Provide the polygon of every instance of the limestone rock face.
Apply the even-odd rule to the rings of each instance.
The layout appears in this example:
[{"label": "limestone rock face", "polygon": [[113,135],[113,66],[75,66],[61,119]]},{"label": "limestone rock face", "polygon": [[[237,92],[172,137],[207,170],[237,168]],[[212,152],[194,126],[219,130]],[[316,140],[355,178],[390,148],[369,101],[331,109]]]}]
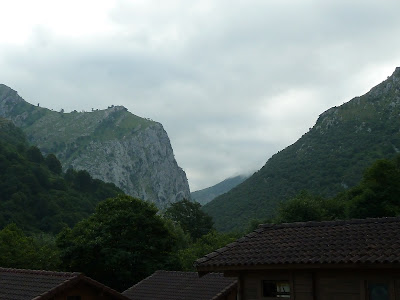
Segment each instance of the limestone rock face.
[{"label": "limestone rock face", "polygon": [[[107,182],[113,182],[127,193],[138,198],[148,200],[155,202],[158,207],[165,207],[168,203],[178,201],[184,198],[188,198],[189,190],[186,176],[183,170],[179,168],[175,160],[169,139],[161,124],[155,123],[144,129],[137,132],[129,136],[125,136],[121,139],[116,139],[104,141],[91,141],[85,147],[85,151],[71,159],[66,159],[67,164],[75,169],[86,169],[93,177],[101,179]],[[60,153],[60,157],[65,157],[68,151],[73,151],[74,145],[66,148]]]},{"label": "limestone rock face", "polygon": [[30,142],[38,146],[44,154],[54,153],[62,163],[64,171],[70,167],[78,170],[85,169],[95,178],[114,183],[128,194],[155,203],[160,209],[172,202],[178,201],[184,198],[190,199],[190,192],[185,172],[177,165],[168,136],[161,124],[156,122],[133,115],[121,106],[112,106],[105,110],[95,110],[91,112],[73,112],[69,113],[57,112],[29,104],[20,97],[16,92],[4,85],[0,85],[0,116],[10,119],[25,132]]}]

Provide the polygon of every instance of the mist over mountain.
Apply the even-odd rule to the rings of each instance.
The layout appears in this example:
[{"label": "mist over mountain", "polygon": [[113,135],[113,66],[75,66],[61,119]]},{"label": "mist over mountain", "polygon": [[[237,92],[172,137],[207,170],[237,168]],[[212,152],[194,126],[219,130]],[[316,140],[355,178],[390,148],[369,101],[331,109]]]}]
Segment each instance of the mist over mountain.
[{"label": "mist over mountain", "polygon": [[391,158],[400,151],[400,133],[399,129],[400,101],[400,68],[398,67],[391,76],[362,96],[356,97],[340,106],[331,108],[320,115],[315,125],[296,142],[271,157],[262,168],[249,178],[228,192],[219,196],[204,206],[203,210],[212,216],[217,228],[224,231],[241,230],[254,218],[263,219],[274,215],[277,204],[288,199],[304,189],[323,196],[332,196],[355,185],[360,181],[364,169],[377,159],[382,158]]},{"label": "mist over mountain", "polygon": [[159,207],[164,207],[173,202],[190,197],[189,187],[185,172],[178,166],[167,134],[160,123],[139,117],[129,112],[122,106],[111,106],[104,110],[93,109],[89,112],[76,112],[66,113],[62,110],[58,112],[30,104],[20,97],[17,92],[4,85],[0,84],[0,116],[11,120],[24,131],[30,143],[37,145],[44,155],[54,153],[61,162],[64,171],[71,167],[77,170],[87,170],[94,178],[113,183],[129,195],[153,202]]},{"label": "mist over mountain", "polygon": [[241,183],[249,177],[249,175],[240,175],[228,178],[217,184],[207,188],[190,193],[193,200],[198,202],[202,205],[203,205],[209,202],[218,196],[227,192],[236,186]]}]

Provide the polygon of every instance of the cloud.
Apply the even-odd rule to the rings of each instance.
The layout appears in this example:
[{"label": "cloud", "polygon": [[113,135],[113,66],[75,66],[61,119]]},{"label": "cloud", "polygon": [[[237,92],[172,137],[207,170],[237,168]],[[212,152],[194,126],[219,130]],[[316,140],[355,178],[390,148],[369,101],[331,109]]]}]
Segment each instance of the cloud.
[{"label": "cloud", "polygon": [[384,3],[376,1],[313,0],[233,1],[222,0],[158,1],[153,0],[85,2],[83,6],[76,1],[63,2],[60,7],[47,1],[38,1],[28,7],[32,14],[20,15],[20,8],[29,2],[18,0],[15,6],[7,7],[0,1],[0,34],[4,37],[0,42],[0,80],[18,91],[27,101],[58,110],[87,110],[115,105],[124,105],[134,114],[161,122],[168,133],[179,165],[187,172],[192,191],[210,186],[232,175],[260,168],[272,154],[294,142],[314,124],[320,113],[332,106],[340,104],[366,92],[389,75],[400,62],[400,21],[398,14],[400,2],[389,0]]}]

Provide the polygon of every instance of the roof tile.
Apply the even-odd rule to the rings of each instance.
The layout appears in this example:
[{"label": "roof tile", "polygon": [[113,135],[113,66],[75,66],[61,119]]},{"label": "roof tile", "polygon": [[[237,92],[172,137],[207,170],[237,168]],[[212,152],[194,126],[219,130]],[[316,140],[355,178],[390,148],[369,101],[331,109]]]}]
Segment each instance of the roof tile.
[{"label": "roof tile", "polygon": [[41,295],[47,292],[55,287],[79,276],[81,273],[54,272],[46,271],[40,271],[5,268],[0,268],[0,299],[5,300],[23,300],[32,299]]},{"label": "roof tile", "polygon": [[84,282],[100,290],[108,295],[112,296],[112,299],[127,300],[129,299],[114,290],[80,273],[59,272],[36,270],[32,270],[5,268],[0,267],[0,300],[48,300],[49,298],[53,299],[56,294],[80,282]]},{"label": "roof tile", "polygon": [[287,223],[276,225],[269,224],[260,225],[258,229],[234,242],[196,261],[195,265],[199,271],[215,266],[263,265],[280,264],[317,264],[326,263],[330,264],[347,263],[389,263],[400,262],[400,217],[393,218],[378,218],[316,222],[309,222]]},{"label": "roof tile", "polygon": [[224,296],[231,291],[236,288],[236,280],[224,277],[222,273],[210,273],[200,278],[196,272],[159,271],[158,271],[122,293],[124,295],[133,300],[212,300],[210,299],[216,300]]}]

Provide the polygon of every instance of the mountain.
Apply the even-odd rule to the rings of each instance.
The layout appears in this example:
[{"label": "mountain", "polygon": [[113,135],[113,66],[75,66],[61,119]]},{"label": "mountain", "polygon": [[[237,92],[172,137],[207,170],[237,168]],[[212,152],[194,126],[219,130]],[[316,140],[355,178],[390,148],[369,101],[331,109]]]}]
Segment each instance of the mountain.
[{"label": "mountain", "polygon": [[165,207],[168,203],[191,197],[185,172],[178,166],[167,134],[161,124],[132,114],[125,108],[121,106],[112,106],[104,110],[94,110],[90,112],[78,112],[74,111],[70,113],[58,112],[29,104],[18,95],[16,91],[4,85],[0,85],[0,116],[12,120],[14,124],[22,129],[31,143],[38,146],[44,155],[54,153],[61,162],[64,171],[71,167],[77,170],[86,170],[95,178],[108,182],[112,182],[128,194],[141,199],[152,201],[159,207]]},{"label": "mountain", "polygon": [[198,202],[202,205],[204,205],[212,200],[218,196],[227,192],[242,182],[250,176],[240,175],[234,177],[228,178],[217,184],[213,186],[200,190],[191,193],[191,196],[194,201]]},{"label": "mountain", "polygon": [[55,233],[59,232],[65,225],[72,226],[77,222],[89,216],[99,202],[122,193],[122,191],[113,184],[103,182],[97,179],[93,179],[86,171],[76,171],[71,169],[65,174],[61,174],[61,164],[53,154],[43,157],[40,151],[37,147],[29,145],[21,129],[17,128],[11,121],[0,118],[0,229],[11,223],[16,223],[19,227],[27,231],[34,232],[41,231]]},{"label": "mountain", "polygon": [[236,230],[242,230],[253,218],[264,219],[274,215],[274,211],[278,202],[286,200],[304,189],[322,196],[332,196],[346,189],[355,185],[360,181],[364,169],[377,159],[382,158],[390,158],[400,151],[400,128],[399,124],[400,108],[400,68],[396,68],[395,72],[383,82],[378,85],[361,97],[356,97],[350,101],[338,107],[331,108],[320,115],[315,125],[305,134],[298,141],[272,156],[261,169],[241,184],[202,207],[204,211],[213,217],[217,229],[225,231]]}]

